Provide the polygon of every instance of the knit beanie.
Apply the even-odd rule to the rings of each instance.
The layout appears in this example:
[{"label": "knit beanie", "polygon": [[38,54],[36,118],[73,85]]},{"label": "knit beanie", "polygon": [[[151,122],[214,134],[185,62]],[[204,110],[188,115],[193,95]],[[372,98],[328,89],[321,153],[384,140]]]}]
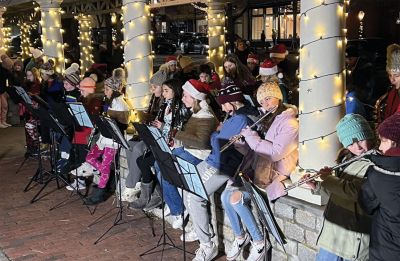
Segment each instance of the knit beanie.
[{"label": "knit beanie", "polygon": [[266,76],[275,75],[277,72],[278,74],[278,68],[276,64],[270,59],[265,59],[263,63],[260,64],[259,73],[262,76]]},{"label": "knit beanie", "polygon": [[193,63],[193,61],[191,57],[187,56],[181,56],[179,60],[180,67],[183,69],[187,67]]},{"label": "knit beanie", "polygon": [[65,81],[69,82],[70,84],[74,86],[78,86],[80,82],[80,76],[78,72],[79,71],[76,71],[69,74],[66,74],[64,77]]},{"label": "knit beanie", "polygon": [[84,88],[95,89],[96,87],[96,83],[94,79],[90,77],[86,77],[80,82],[79,87],[80,89]]},{"label": "knit beanie", "polygon": [[271,59],[273,57],[280,58],[284,59],[288,54],[288,52],[285,45],[283,44],[276,44],[271,50],[270,55]]},{"label": "knit beanie", "polygon": [[351,113],[346,115],[340,120],[336,126],[337,135],[340,141],[345,148],[357,141],[368,140],[374,139],[374,134],[370,126],[363,116]]},{"label": "knit beanie", "polygon": [[274,97],[282,101],[283,100],[283,96],[278,84],[274,82],[267,82],[260,85],[257,91],[257,100],[259,104],[262,104],[262,101],[267,97]]},{"label": "knit beanie", "polygon": [[112,77],[113,77],[115,81],[119,81],[121,83],[120,88],[121,88],[120,90],[121,92],[122,88],[126,86],[126,74],[124,69],[122,68],[115,68],[112,73]]},{"label": "knit beanie", "polygon": [[44,63],[41,67],[41,73],[49,75],[53,75],[54,73],[53,65],[52,63],[48,61],[49,62]]},{"label": "knit beanie", "polygon": [[378,134],[382,137],[389,139],[396,143],[399,148],[400,146],[400,112],[398,112],[385,119],[378,127]]},{"label": "knit beanie", "polygon": [[230,102],[234,102],[238,101],[240,102],[244,101],[244,97],[242,92],[240,88],[237,86],[233,84],[231,85],[229,85],[219,91],[218,94],[217,99],[218,101],[221,105]]},{"label": "knit beanie", "polygon": [[73,63],[66,69],[65,69],[64,73],[65,77],[66,75],[74,73],[79,71],[80,67],[79,64],[75,63]]},{"label": "knit beanie", "polygon": [[386,70],[389,72],[396,73],[400,73],[400,45],[394,44],[393,44],[387,47],[387,61]]},{"label": "knit beanie", "polygon": [[162,86],[162,85],[168,78],[168,76],[166,72],[162,70],[160,70],[155,73],[155,75],[154,73],[150,80],[150,84],[152,84],[158,86]]},{"label": "knit beanie", "polygon": [[192,79],[188,81],[182,86],[182,89],[186,91],[194,98],[198,100],[205,100],[209,91],[210,87],[209,85],[198,80]]},{"label": "knit beanie", "polygon": [[114,91],[119,91],[121,90],[122,82],[113,78],[114,77],[111,77],[107,78],[104,82],[104,86],[106,86],[110,88]]},{"label": "knit beanie", "polygon": [[44,53],[40,50],[32,47],[29,47],[29,50],[33,57],[34,58],[36,59],[42,56],[43,54]]}]

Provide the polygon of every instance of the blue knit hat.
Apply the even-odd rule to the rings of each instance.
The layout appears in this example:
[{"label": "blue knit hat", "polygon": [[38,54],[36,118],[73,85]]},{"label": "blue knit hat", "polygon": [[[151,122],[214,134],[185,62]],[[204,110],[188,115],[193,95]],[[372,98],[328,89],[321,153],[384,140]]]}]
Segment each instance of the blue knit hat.
[{"label": "blue knit hat", "polygon": [[367,140],[374,139],[374,134],[370,126],[366,120],[360,115],[351,113],[346,115],[340,120],[336,126],[337,135],[340,141],[345,148],[357,141]]}]

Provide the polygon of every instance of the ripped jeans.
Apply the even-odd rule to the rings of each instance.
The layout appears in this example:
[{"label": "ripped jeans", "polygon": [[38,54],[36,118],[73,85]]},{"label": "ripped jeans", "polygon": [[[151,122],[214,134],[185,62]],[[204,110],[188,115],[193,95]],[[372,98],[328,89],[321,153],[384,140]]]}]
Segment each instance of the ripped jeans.
[{"label": "ripped jeans", "polygon": [[[225,189],[221,195],[222,204],[226,214],[230,221],[233,230],[236,237],[243,236],[244,234],[243,225],[246,227],[253,241],[259,241],[263,240],[263,236],[260,230],[253,214],[250,208],[250,202],[251,202],[249,193],[245,191],[243,187],[235,187],[227,185],[226,189]],[[232,203],[231,198],[234,192],[241,192],[242,196],[240,200],[236,202]]]}]

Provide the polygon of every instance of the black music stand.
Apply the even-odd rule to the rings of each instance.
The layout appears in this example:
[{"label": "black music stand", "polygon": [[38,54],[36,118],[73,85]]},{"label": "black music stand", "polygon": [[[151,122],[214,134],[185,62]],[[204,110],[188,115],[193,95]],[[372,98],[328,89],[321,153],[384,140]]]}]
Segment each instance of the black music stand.
[{"label": "black music stand", "polygon": [[[76,102],[70,102],[72,103],[67,103],[67,108],[70,115],[73,116],[73,121],[74,131],[76,130],[75,126],[81,127],[94,128],[94,127],[86,110],[82,103]],[[84,195],[79,191],[78,186],[78,176],[76,176],[76,187],[75,191],[82,201],[85,195]],[[67,204],[65,204],[69,199],[66,199],[49,209],[52,210],[63,206]],[[86,204],[86,206],[92,216],[95,211],[92,211]],[[74,191],[72,191],[71,193],[71,197],[72,195]]]},{"label": "black music stand", "polygon": [[[112,139],[116,143],[120,146],[118,150],[120,150],[121,146],[127,149],[131,149],[128,143],[118,127],[115,121],[109,117],[99,116],[96,122],[100,132],[104,137]],[[119,225],[131,222],[132,220],[121,222],[123,219],[123,213],[124,207],[122,203],[121,183],[120,174],[120,167],[118,162],[114,156],[115,173],[117,181],[119,187],[118,200],[117,206],[112,208],[104,214],[99,217],[95,221],[88,225],[88,228],[96,224],[113,210],[117,207],[118,211],[113,222],[113,224],[93,243],[96,244],[101,241],[102,238],[113,228],[118,225]],[[117,155],[118,153],[114,154]]]},{"label": "black music stand", "polygon": [[[260,190],[258,187],[248,180],[243,173],[240,173],[241,179],[243,183],[245,189],[250,195],[251,200],[253,203],[256,209],[263,227],[264,233],[264,246],[268,245],[267,244],[268,236],[268,230],[272,234],[275,239],[283,249],[286,253],[284,246],[286,243],[286,239],[282,231],[277,223],[268,203],[269,201],[266,193]],[[267,260],[267,255],[265,255],[265,260]]]},{"label": "black music stand", "polygon": [[[38,102],[40,106],[37,113],[42,124],[46,124],[50,129],[50,137],[51,141],[50,148],[50,159],[51,171],[47,171],[50,175],[50,176],[39,191],[35,195],[30,202],[33,203],[43,197],[48,194],[42,196],[42,197],[38,198],[44,189],[48,186],[51,181],[55,180],[59,190],[61,187],[59,181],[62,181],[65,185],[69,185],[68,181],[58,172],[57,165],[58,146],[57,143],[57,133],[63,136],[67,136],[63,126],[55,116],[55,112],[58,109],[47,110],[48,104],[39,97],[35,95],[36,96],[31,97]],[[25,188],[24,191],[28,191],[31,183],[39,178],[40,173],[41,172],[37,171]],[[64,116],[62,117],[60,116],[62,122],[67,122],[72,119]],[[63,113],[58,112],[59,116]]]},{"label": "black music stand", "polygon": [[[161,189],[164,178],[171,184],[181,189],[181,192],[186,191],[209,200],[208,196],[197,170],[196,166],[179,157],[175,158],[171,153],[171,150],[159,131],[159,130],[153,127],[137,124],[135,127],[139,134],[151,150],[160,169],[161,173]],[[184,259],[186,261],[185,234],[184,221],[183,224],[183,248],[177,247],[166,232],[165,225],[165,221],[164,208],[162,208],[162,228],[163,232],[155,246],[139,255],[142,256],[162,252],[161,260],[166,246],[183,251]],[[184,205],[182,192],[182,206]],[[162,250],[155,250],[161,246]],[[182,214],[182,219],[184,219],[184,211]],[[162,194],[162,200],[164,203],[163,192]]]}]

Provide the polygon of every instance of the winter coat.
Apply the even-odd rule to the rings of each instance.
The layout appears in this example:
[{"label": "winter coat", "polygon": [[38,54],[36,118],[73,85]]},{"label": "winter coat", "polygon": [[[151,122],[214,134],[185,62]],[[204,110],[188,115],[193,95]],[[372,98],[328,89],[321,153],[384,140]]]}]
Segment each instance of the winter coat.
[{"label": "winter coat", "polygon": [[331,195],[325,210],[323,225],[317,241],[317,245],[334,254],[348,260],[355,260],[359,261],[368,260],[369,237],[371,221],[369,216],[364,213],[357,202],[358,193],[362,185],[366,180],[366,173],[368,168],[372,165],[371,161],[365,159],[361,159],[352,163],[346,167],[336,176],[328,176],[321,184],[322,188],[328,191]]},{"label": "winter coat", "polygon": [[203,159],[207,157],[209,153],[211,148],[210,143],[210,137],[212,132],[216,129],[217,125],[217,120],[210,110],[206,102],[203,102],[201,110],[196,113],[193,113],[186,124],[184,125],[184,129],[177,132],[174,139],[176,146],[180,144],[190,153],[194,156],[200,159]]},{"label": "winter coat", "polygon": [[211,144],[212,150],[209,156],[205,160],[208,164],[217,169],[224,174],[230,176],[234,175],[244,156],[232,146],[231,146],[222,153],[220,151],[221,147],[227,143],[232,137],[240,133],[241,130],[252,123],[251,119],[247,115],[248,112],[252,112],[251,108],[242,107],[230,118],[225,121],[222,126],[221,130],[214,132],[211,136]]},{"label": "winter coat", "polygon": [[250,147],[252,155],[248,158],[253,159],[253,168],[255,171],[254,182],[259,186],[266,189],[269,199],[274,200],[284,195],[284,186],[281,181],[285,180],[295,168],[298,158],[298,135],[299,129],[298,122],[296,118],[297,110],[295,106],[290,106],[275,118],[269,129],[265,134],[265,139],[261,138],[256,131],[249,131],[244,135],[247,145]]},{"label": "winter coat", "polygon": [[371,161],[376,165],[369,168],[367,174],[368,179],[364,184],[359,194],[359,202],[361,206],[367,213],[372,215],[372,221],[370,247],[369,249],[370,253],[369,257],[371,261],[395,261],[399,260],[400,254],[400,153],[397,152],[396,156],[387,156],[377,155],[371,156]]},{"label": "winter coat", "polygon": [[[108,116],[116,121],[117,124],[122,125],[127,125],[129,121],[129,108],[128,104],[124,101],[124,99],[123,95],[120,95],[112,100],[111,106],[109,108],[107,112]],[[114,148],[114,149],[118,148],[118,144],[113,141],[113,139],[107,138],[102,135],[101,135],[96,143],[97,145],[100,149],[104,149],[106,147]],[[120,131],[123,132],[123,130]]]}]

